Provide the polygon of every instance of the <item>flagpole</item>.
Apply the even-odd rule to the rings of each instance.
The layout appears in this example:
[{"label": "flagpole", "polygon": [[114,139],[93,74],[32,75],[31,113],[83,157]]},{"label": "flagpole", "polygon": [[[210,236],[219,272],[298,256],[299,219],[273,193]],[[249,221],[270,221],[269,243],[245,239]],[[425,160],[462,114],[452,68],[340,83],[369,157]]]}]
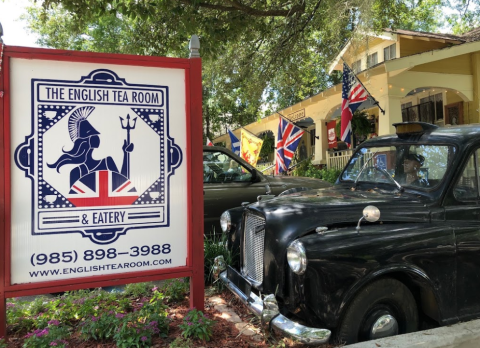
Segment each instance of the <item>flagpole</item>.
[{"label": "flagpole", "polygon": [[260,139],[258,136],[253,133],[242,126],[240,127],[241,131],[242,129],[249,133],[253,136]]},{"label": "flagpole", "polygon": [[[385,110],[381,108],[378,101],[373,97],[360,80],[356,75],[354,72],[354,76],[355,78],[360,84],[364,89],[364,90],[368,92],[368,96],[375,102],[373,104],[377,106],[379,108],[383,115],[385,115]],[[341,56],[341,58],[343,62],[348,68],[349,70],[353,72],[353,71],[344,59]]]}]

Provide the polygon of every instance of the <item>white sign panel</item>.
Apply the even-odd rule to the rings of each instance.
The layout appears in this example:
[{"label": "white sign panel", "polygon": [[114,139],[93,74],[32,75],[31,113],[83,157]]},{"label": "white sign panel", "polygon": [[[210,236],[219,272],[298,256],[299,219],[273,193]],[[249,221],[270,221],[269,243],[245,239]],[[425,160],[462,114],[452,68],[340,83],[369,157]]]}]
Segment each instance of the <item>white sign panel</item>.
[{"label": "white sign panel", "polygon": [[11,59],[11,94],[12,196],[12,261],[11,272],[12,284],[49,281],[73,278],[185,266],[187,255],[187,176],[183,156],[186,147],[185,82],[185,70],[162,68],[16,59]]}]

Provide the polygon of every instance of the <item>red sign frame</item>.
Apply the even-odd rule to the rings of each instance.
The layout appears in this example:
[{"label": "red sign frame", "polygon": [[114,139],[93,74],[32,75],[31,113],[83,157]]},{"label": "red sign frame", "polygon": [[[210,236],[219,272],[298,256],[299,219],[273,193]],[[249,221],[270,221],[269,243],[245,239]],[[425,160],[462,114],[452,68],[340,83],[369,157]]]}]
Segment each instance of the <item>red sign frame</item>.
[{"label": "red sign frame", "polygon": [[[202,98],[201,59],[194,57],[190,59],[95,53],[11,46],[3,46],[3,61],[0,67],[0,129],[3,129],[3,139],[0,143],[0,163],[3,163],[3,170],[0,170],[0,222],[0,250],[4,252],[0,259],[3,264],[0,268],[0,338],[6,336],[6,298],[37,295],[53,292],[69,291],[87,288],[93,288],[182,277],[190,277],[190,307],[204,310],[204,251],[202,247],[193,247],[203,245],[203,201],[197,198],[203,196],[203,183],[200,175],[192,175],[196,172],[201,173],[203,164],[202,159],[203,140],[202,135]],[[185,70],[186,120],[186,132],[187,146],[185,156],[187,171],[187,238],[188,242],[186,266],[159,270],[131,272],[118,274],[24,284],[11,284],[11,176],[10,111],[11,104],[10,75],[10,58],[90,63],[113,64],[128,66],[158,67]]]}]

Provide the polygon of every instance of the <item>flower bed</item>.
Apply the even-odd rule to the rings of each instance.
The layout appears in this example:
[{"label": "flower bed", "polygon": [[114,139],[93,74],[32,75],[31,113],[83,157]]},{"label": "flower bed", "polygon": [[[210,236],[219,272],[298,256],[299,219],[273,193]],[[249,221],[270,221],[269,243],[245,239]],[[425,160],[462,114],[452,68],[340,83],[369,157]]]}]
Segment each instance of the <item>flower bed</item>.
[{"label": "flower bed", "polygon": [[[51,298],[39,297],[31,302],[25,302],[18,299],[8,299],[7,306],[8,337],[0,340],[0,348],[10,347],[14,348],[77,347],[81,348],[146,347],[192,348],[197,347],[211,348],[216,347],[233,347],[237,348],[250,347],[266,348],[283,347],[304,347],[286,339],[278,341],[266,340],[257,341],[240,333],[233,323],[223,318],[210,302],[207,294],[204,312],[189,308],[188,292],[189,288],[188,281],[183,279],[167,280],[160,289],[148,283],[130,284],[121,292],[109,292],[99,289],[70,292]],[[239,314],[245,322],[258,324],[254,316],[243,310],[229,293],[220,294],[230,306],[239,310]]]}]

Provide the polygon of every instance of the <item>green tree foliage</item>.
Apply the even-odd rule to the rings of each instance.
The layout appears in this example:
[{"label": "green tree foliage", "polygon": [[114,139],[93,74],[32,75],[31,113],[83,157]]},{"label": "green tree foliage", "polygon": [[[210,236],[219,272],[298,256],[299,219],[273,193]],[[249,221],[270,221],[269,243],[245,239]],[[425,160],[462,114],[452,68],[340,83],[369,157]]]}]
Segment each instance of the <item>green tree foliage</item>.
[{"label": "green tree foliage", "polygon": [[203,64],[204,100],[204,124],[207,137],[214,131],[218,131],[221,123],[234,127],[247,124],[262,116],[261,106],[267,104],[272,106],[267,113],[296,103],[323,90],[339,80],[339,74],[327,75],[326,70],[330,62],[354,32],[364,32],[389,27],[435,30],[435,7],[440,0],[202,0],[44,0],[43,7],[31,7],[26,17],[31,29],[40,35],[40,44],[56,48],[149,55],[186,57],[188,53],[186,47],[192,34],[200,35]]},{"label": "green tree foliage", "polygon": [[445,0],[445,4],[449,9],[449,13],[445,16],[448,23],[451,27],[453,34],[462,34],[480,26],[480,1],[476,0]]}]

